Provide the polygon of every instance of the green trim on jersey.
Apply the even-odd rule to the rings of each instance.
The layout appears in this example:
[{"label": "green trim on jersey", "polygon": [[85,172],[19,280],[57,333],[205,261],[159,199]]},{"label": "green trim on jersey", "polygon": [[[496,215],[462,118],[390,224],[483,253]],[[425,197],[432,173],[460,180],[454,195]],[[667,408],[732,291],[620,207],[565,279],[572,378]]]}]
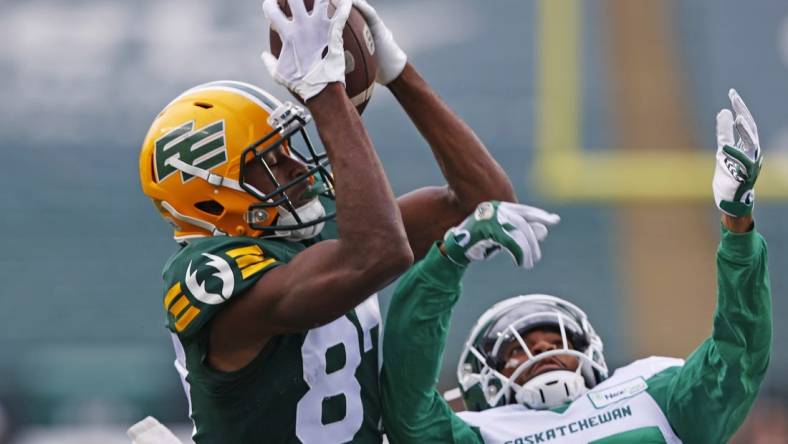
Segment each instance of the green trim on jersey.
[{"label": "green trim on jersey", "polygon": [[[715,313],[713,333],[687,360],[683,366],[672,366],[648,377],[646,392],[679,438],[687,443],[726,442],[741,424],[754,401],[768,364],[771,351],[771,306],[765,241],[756,231],[737,235],[724,229],[717,255],[718,285],[718,306]],[[462,421],[435,390],[453,307],[460,296],[460,280],[464,270],[445,259],[434,246],[426,257],[401,278],[390,305],[385,328],[383,350],[384,364],[381,376],[384,425],[392,443],[483,443],[481,431]],[[598,442],[665,442],[666,438],[658,428],[639,427],[612,435]]]}]

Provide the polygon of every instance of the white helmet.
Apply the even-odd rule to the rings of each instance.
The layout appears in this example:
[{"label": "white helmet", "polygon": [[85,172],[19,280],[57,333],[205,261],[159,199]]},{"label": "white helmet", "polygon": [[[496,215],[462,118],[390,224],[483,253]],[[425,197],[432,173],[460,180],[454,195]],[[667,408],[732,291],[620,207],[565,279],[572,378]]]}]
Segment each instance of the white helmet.
[{"label": "white helmet", "polygon": [[[603,343],[589,322],[585,313],[576,306],[558,297],[540,294],[511,297],[496,304],[485,312],[476,323],[466,341],[457,369],[457,376],[466,409],[476,411],[517,402],[534,409],[548,409],[573,401],[606,378],[608,373],[603,354]],[[555,370],[538,375],[521,385],[516,382],[518,377],[537,362],[558,355],[567,355],[578,357],[580,364],[577,371]],[[563,347],[533,355],[525,343],[524,336],[531,331],[543,328],[553,329],[561,334]],[[529,358],[518,366],[510,377],[504,376],[500,371],[505,364],[507,344],[517,340]]]}]

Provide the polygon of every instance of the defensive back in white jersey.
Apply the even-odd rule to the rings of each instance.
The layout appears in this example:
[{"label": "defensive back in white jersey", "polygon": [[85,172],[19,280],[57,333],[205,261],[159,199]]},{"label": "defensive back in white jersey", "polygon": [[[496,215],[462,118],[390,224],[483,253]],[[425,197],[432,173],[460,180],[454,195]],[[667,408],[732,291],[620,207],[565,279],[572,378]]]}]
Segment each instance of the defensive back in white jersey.
[{"label": "defensive back in white jersey", "polygon": [[639,431],[656,433],[656,427],[666,443],[682,443],[673,431],[665,414],[647,391],[648,387],[647,380],[666,369],[684,364],[683,359],[653,357],[637,361],[616,370],[614,374],[585,395],[578,398],[562,412],[546,410],[533,410],[519,404],[508,405],[479,412],[462,412],[457,415],[470,425],[479,428],[486,444],[585,443],[602,440],[606,443],[632,442],[632,433]]}]

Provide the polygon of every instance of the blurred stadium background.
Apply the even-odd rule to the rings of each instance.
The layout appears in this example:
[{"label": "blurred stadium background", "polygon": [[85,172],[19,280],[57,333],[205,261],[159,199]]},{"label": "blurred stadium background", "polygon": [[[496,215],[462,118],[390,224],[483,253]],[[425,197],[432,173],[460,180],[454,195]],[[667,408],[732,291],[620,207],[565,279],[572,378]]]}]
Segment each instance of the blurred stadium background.
[{"label": "blurred stadium background", "polygon": [[[788,146],[788,4],[783,0],[584,0],[380,0],[375,3],[416,66],[453,108],[470,123],[511,176],[521,199],[557,211],[564,219],[544,246],[545,260],[531,273],[516,272],[504,258],[476,267],[465,279],[465,295],[456,312],[440,385],[450,389],[461,342],[478,315],[493,302],[518,293],[545,292],[564,296],[585,308],[605,341],[608,364],[613,368],[634,359],[654,354],[685,356],[709,333],[714,302],[714,254],[718,237],[718,218],[710,188],[715,146],[714,115],[727,103],[727,88],[736,87],[751,107],[759,125],[767,165],[758,188],[757,225],[769,242],[775,315],[773,360],[757,406],[735,441],[745,443],[788,442],[788,328],[782,320],[788,318]],[[216,79],[236,79],[259,84],[284,98],[289,95],[270,80],[257,55],[269,46],[259,1],[155,0],[6,0],[0,3],[0,28],[7,34],[0,48],[0,113],[1,285],[0,443],[122,443],[128,426],[150,413],[188,437],[187,406],[172,362],[173,354],[161,307],[160,267],[176,247],[168,228],[139,190],[137,166],[138,149],[153,117],[174,95],[195,84]],[[385,89],[379,87],[364,117],[396,192],[442,182],[426,146]],[[380,298],[385,310],[391,289]]]}]

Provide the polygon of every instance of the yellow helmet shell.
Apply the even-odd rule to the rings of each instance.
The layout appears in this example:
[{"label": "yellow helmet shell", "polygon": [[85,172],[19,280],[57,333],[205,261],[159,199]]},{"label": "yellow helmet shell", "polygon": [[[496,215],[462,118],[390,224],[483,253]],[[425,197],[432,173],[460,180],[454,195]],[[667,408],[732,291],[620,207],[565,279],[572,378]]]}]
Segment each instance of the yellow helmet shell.
[{"label": "yellow helmet shell", "polygon": [[[268,122],[269,117],[281,103],[271,95],[253,85],[232,81],[218,81],[200,85],[186,91],[165,107],[155,119],[143,143],[139,163],[140,179],[143,192],[152,199],[161,216],[175,227],[174,238],[180,243],[193,238],[216,235],[243,236],[258,236],[261,232],[251,228],[245,216],[251,204],[259,203],[259,199],[237,187],[244,150],[274,130]],[[225,179],[225,184],[188,174],[170,164],[175,160],[208,171],[214,178]],[[269,226],[276,218],[278,210],[274,207],[263,210],[268,213],[264,219]],[[281,140],[277,134],[265,143],[269,145]]]}]

